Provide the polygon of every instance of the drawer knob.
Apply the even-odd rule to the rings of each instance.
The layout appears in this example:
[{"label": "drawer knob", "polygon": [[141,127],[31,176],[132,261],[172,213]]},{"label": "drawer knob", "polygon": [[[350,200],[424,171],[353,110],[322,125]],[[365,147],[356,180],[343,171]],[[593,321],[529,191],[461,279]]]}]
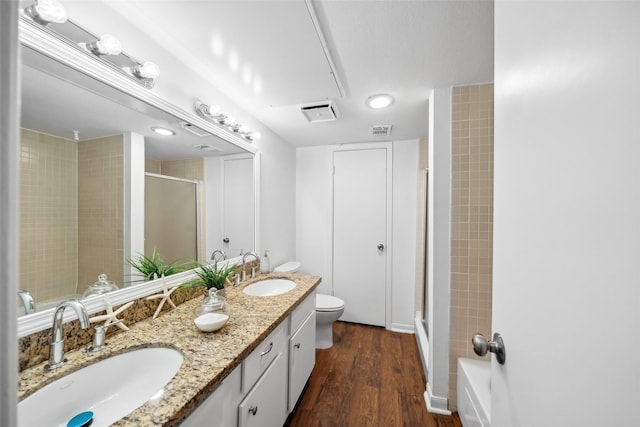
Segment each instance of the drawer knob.
[{"label": "drawer knob", "polygon": [[258,407],[257,406],[253,406],[249,408],[248,412],[255,416],[258,410]]}]

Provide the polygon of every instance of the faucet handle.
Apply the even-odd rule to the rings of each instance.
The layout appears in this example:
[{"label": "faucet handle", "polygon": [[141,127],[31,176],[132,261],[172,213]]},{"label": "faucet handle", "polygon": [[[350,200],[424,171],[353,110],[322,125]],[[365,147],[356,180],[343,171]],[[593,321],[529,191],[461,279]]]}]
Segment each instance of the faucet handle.
[{"label": "faucet handle", "polygon": [[106,325],[99,325],[94,328],[94,337],[92,345],[86,349],[87,352],[92,353],[102,350],[106,346],[105,342],[105,338],[106,330],[108,327],[122,323],[122,319],[117,321]]}]

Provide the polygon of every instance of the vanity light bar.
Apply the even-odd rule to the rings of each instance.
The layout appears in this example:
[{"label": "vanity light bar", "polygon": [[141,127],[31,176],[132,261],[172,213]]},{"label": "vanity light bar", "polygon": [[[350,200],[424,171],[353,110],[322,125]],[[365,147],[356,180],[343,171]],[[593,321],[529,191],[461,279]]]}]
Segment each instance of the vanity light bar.
[{"label": "vanity light bar", "polygon": [[248,141],[252,142],[260,137],[260,133],[251,131],[247,126],[240,123],[233,117],[224,115],[218,105],[210,106],[201,102],[199,99],[194,102],[194,110],[196,114],[234,133],[239,135]]},{"label": "vanity light bar", "polygon": [[[141,62],[122,52],[118,39],[112,35],[106,34],[100,37],[91,32],[67,18],[65,8],[56,0],[34,0],[33,4],[23,9],[20,18],[24,22],[47,33],[84,52],[89,54],[101,63],[132,79],[147,89],[153,88],[160,73],[159,67],[152,62]],[[47,25],[51,23],[59,24],[54,27]]]}]

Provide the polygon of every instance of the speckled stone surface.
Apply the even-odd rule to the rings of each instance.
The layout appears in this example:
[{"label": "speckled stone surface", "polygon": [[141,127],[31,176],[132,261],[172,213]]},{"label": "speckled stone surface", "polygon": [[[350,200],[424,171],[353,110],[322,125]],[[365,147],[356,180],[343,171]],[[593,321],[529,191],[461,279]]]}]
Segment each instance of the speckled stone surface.
[{"label": "speckled stone surface", "polygon": [[[51,340],[51,328],[18,339],[19,359],[19,371],[24,370],[48,360],[49,354],[49,344]],[[93,338],[93,328],[82,330],[77,319],[63,324],[63,335],[65,339],[65,351],[71,351],[91,343]],[[133,305],[127,309],[119,316],[128,327],[135,323],[152,317],[159,303],[159,300],[149,300],[142,298],[135,301]],[[195,297],[201,297],[204,293],[204,288],[196,288],[175,291],[171,297],[175,304],[179,305]],[[259,267],[259,261],[246,262],[246,271],[250,272],[252,267]],[[109,328],[106,333],[108,337],[119,332],[119,328]],[[161,312],[165,312],[171,309],[170,304],[165,304]],[[102,312],[93,314],[90,317],[106,313]],[[115,305],[114,310],[120,307]]]},{"label": "speckled stone surface", "polygon": [[[20,400],[35,392],[40,388],[58,378],[104,358],[142,347],[167,346],[180,350],[184,357],[183,364],[172,380],[165,387],[162,396],[149,401],[113,425],[121,427],[138,426],[176,426],[215,390],[222,380],[268,336],[315,288],[320,282],[320,277],[293,274],[269,273],[246,281],[239,288],[226,288],[226,296],[230,306],[230,318],[226,325],[216,332],[206,333],[197,329],[193,321],[197,307],[201,304],[202,298],[198,297],[184,303],[177,308],[164,312],[155,319],[147,319],[134,324],[128,332],[122,332],[107,338],[107,349],[94,355],[87,353],[81,349],[65,353],[68,363],[53,373],[44,372],[44,363],[25,370],[20,374],[19,393]],[[242,293],[242,288],[263,278],[287,278],[295,281],[298,285],[286,294],[270,297],[252,297]]]},{"label": "speckled stone surface", "polygon": [[[48,360],[49,354],[49,344],[51,340],[51,327],[41,331],[18,339],[19,359],[19,371],[24,370]],[[71,351],[91,343],[93,338],[94,330],[93,325],[87,329],[81,329],[78,319],[64,323],[63,328],[63,335],[65,339],[65,351]],[[119,317],[129,327],[135,323],[152,317],[158,305],[159,300],[148,300],[142,298],[135,301],[133,305],[121,313]],[[177,306],[193,298],[202,297],[205,288],[195,288],[193,289],[180,290],[172,294],[172,299]],[[121,332],[119,328],[107,328],[107,337]],[[162,314],[172,308],[166,303],[161,312]],[[90,317],[107,313],[103,311],[91,315]],[[114,310],[121,306],[113,306]]]}]

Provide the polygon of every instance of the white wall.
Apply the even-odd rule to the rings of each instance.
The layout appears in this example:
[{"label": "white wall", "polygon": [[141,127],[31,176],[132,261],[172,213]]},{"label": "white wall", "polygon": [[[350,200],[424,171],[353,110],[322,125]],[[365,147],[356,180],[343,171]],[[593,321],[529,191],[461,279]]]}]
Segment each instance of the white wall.
[{"label": "white wall", "polygon": [[297,148],[296,153],[296,259],[302,263],[302,272],[322,277],[322,281],[318,289],[320,293],[333,294],[332,269],[332,146],[318,146],[313,147]]},{"label": "white wall", "polygon": [[428,297],[429,305],[428,328],[429,344],[427,386],[425,397],[429,409],[433,412],[448,413],[449,373],[449,357],[450,315],[449,304],[450,300],[451,244],[450,222],[451,214],[451,88],[439,88],[432,91],[429,103],[429,163],[430,177],[428,185],[428,233],[430,237],[428,243]]},{"label": "white wall", "polygon": [[[332,153],[336,146],[301,147],[296,150],[296,257],[302,264],[303,272],[323,277],[319,292],[331,294],[333,286],[332,281]],[[393,235],[391,260],[392,278],[391,325],[393,329],[404,331],[414,331],[413,319],[415,306],[415,263],[416,227],[418,156],[418,140],[393,142],[393,218],[392,229]]]},{"label": "white wall", "polygon": [[261,179],[260,197],[261,201],[260,212],[260,246],[262,250],[269,250],[271,258],[271,268],[288,261],[295,260],[296,231],[295,226],[296,216],[295,212],[296,172],[296,153],[294,148],[288,144],[275,139],[266,140],[260,139],[260,161]]}]

